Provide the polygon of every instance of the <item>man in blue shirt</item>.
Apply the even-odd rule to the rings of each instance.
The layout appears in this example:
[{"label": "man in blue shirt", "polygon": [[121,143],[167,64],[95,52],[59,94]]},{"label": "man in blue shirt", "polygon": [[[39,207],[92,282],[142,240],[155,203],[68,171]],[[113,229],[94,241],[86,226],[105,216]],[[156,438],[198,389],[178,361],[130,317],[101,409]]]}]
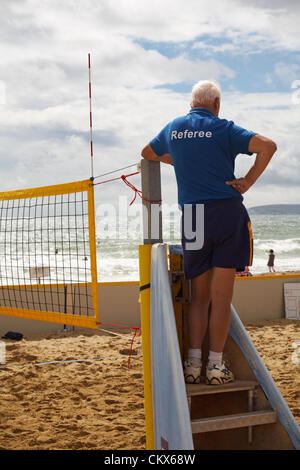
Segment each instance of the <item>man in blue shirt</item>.
[{"label": "man in blue shirt", "polygon": [[[209,355],[206,370],[206,383],[211,384],[221,384],[234,380],[233,373],[224,365],[223,352],[230,325],[230,307],[232,299],[235,270],[252,264],[253,245],[251,223],[246,209],[243,204],[243,194],[252,186],[265,169],[276,150],[276,144],[267,138],[238,126],[231,121],[219,118],[221,91],[217,81],[200,81],[193,87],[190,112],[169,122],[141,151],[144,158],[174,165],[178,189],[178,201],[182,211],[182,240],[185,277],[192,280],[192,300],[188,317],[189,354],[184,366],[184,375],[187,383],[199,383],[202,364],[201,359],[201,347],[207,328],[209,329]],[[239,154],[257,154],[253,165],[244,177],[236,179],[234,175],[235,158]],[[204,242],[198,247],[199,230],[202,230]],[[204,211],[198,211],[199,207],[204,207]],[[208,315],[210,307],[210,319],[208,325]]]}]

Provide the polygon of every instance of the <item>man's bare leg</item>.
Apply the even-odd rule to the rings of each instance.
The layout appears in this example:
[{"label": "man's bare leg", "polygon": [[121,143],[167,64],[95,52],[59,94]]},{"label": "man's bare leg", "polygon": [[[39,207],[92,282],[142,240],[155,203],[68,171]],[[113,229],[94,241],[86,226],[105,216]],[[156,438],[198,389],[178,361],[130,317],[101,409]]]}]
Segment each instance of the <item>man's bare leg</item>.
[{"label": "man's bare leg", "polygon": [[231,304],[233,293],[234,280],[236,269],[215,267],[212,269],[211,290],[211,310],[209,326],[209,334],[210,350],[216,352],[223,352],[226,340],[229,332],[231,315]]},{"label": "man's bare leg", "polygon": [[212,274],[212,268],[201,275],[193,279],[192,280],[192,300],[188,315],[188,324],[189,346],[192,349],[201,349],[203,340],[207,329],[208,321],[208,311],[211,299],[210,291]]},{"label": "man's bare leg", "polygon": [[192,280],[192,300],[188,315],[188,325],[189,347],[188,358],[185,363],[184,372],[185,381],[188,383],[200,383],[201,365],[201,352],[202,342],[206,332],[208,324],[208,313],[210,301],[210,287],[212,271],[210,268],[210,270],[197,277]]},{"label": "man's bare leg", "polygon": [[210,385],[221,385],[234,380],[234,374],[224,365],[223,352],[226,340],[229,332],[231,313],[231,303],[233,292],[234,278],[236,270],[229,268],[222,268],[216,267],[213,268],[211,284],[211,308],[209,326],[209,351],[208,362],[206,366],[206,383]]},{"label": "man's bare leg", "polygon": [[[202,344],[207,328],[209,329],[209,354],[206,372],[206,382],[209,384],[217,385],[233,381],[235,376],[223,365],[223,351],[230,327],[231,307],[235,274],[236,270],[232,269],[214,267],[202,275],[192,280],[192,302],[190,308],[188,318],[189,348],[189,360],[185,364],[184,374],[186,383],[200,383],[201,355],[201,350]],[[211,303],[211,309],[209,323],[208,327],[208,311]]]}]

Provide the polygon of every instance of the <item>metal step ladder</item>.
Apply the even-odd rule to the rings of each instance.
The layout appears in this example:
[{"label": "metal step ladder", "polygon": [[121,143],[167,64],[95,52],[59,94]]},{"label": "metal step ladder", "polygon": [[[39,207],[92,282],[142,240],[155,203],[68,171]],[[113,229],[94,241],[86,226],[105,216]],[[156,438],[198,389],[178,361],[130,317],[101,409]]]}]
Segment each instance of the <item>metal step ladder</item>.
[{"label": "metal step ladder", "polygon": [[[230,443],[231,438],[238,441],[239,429],[244,443],[248,440],[248,445],[257,445],[257,439],[264,433],[264,429],[257,429],[257,435],[253,429],[262,425],[271,425],[279,422],[277,409],[274,409],[255,377],[253,373],[245,374],[243,370],[243,379],[237,379],[231,383],[220,385],[208,385],[204,383],[196,384],[186,384],[187,397],[191,421],[191,428],[194,439],[195,445],[203,445],[209,447],[214,439],[219,439],[211,434],[217,431],[228,431],[225,441]],[[186,280],[182,268],[182,259],[178,253],[173,252],[173,257],[170,262],[169,278],[172,289],[176,320],[178,324],[179,336],[183,358],[189,343],[184,341],[185,323],[189,306],[192,298],[191,280]],[[201,381],[205,382],[205,378],[201,377]],[[214,448],[219,448],[213,443]],[[226,395],[223,400],[222,394]],[[199,395],[203,397],[198,399]]]},{"label": "metal step ladder", "polygon": [[211,432],[244,427],[248,427],[248,440],[250,444],[252,441],[252,427],[258,425],[274,423],[277,421],[277,413],[274,409],[266,410],[253,411],[253,400],[256,388],[258,384],[254,381],[236,380],[234,382],[222,385],[190,384],[186,384],[187,395],[190,412],[191,414],[191,408],[192,398],[201,395],[210,395],[224,393],[248,391],[248,412],[242,413],[205,418],[191,420],[192,434]]}]

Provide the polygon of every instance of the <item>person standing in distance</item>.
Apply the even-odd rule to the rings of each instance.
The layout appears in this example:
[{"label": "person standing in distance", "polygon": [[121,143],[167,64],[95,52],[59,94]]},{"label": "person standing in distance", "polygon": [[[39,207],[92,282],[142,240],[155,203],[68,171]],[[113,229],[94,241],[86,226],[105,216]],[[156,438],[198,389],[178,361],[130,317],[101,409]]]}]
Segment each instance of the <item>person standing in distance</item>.
[{"label": "person standing in distance", "polygon": [[269,252],[269,256],[267,265],[269,269],[269,272],[275,272],[274,264],[275,256],[274,251],[271,249]]},{"label": "person standing in distance", "polygon": [[[250,218],[243,204],[243,196],[262,174],[277,148],[272,140],[238,126],[234,122],[219,118],[221,95],[220,85],[212,79],[195,83],[191,95],[191,108],[187,115],[178,117],[169,122],[143,149],[141,153],[143,158],[174,165],[178,191],[178,201],[182,211],[182,241],[185,277],[192,280],[192,300],[188,315],[188,333],[189,347],[188,356],[184,364],[184,374],[186,383],[199,383],[202,364],[202,344],[207,328],[209,335],[209,355],[206,367],[206,383],[211,384],[222,384],[234,380],[234,374],[227,367],[223,359],[223,351],[230,327],[231,305],[236,270],[252,265],[253,244]],[[252,155],[255,152],[256,157],[253,165],[244,177],[235,178],[234,173],[235,159],[238,154]],[[202,247],[193,246],[199,230],[203,230],[204,242]],[[197,208],[200,204],[204,208],[203,223],[197,223]],[[194,240],[189,234],[196,233]]]}]

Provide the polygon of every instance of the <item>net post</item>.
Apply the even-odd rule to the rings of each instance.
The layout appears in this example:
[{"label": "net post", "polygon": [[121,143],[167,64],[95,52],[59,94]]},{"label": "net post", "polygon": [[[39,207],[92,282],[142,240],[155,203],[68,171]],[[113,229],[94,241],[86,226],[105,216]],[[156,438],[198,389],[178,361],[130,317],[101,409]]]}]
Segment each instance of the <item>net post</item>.
[{"label": "net post", "polygon": [[161,181],[160,162],[158,162],[142,159],[141,162],[141,174],[142,192],[143,198],[142,202],[143,206],[143,240],[144,244],[163,243],[162,230],[162,223],[161,202],[150,202],[153,201],[161,201]]},{"label": "net post", "polygon": [[142,342],[143,369],[144,383],[144,403],[145,415],[146,437],[146,450],[155,450],[154,437],[153,410],[152,399],[152,379],[151,356],[151,343],[150,320],[150,293],[151,271],[151,253],[152,245],[144,245],[139,245],[139,261],[140,283],[140,301],[141,320]]},{"label": "net post", "polygon": [[95,215],[94,192],[94,187],[92,183],[89,183],[88,194],[88,208],[89,230],[90,252],[91,268],[92,294],[95,317],[96,324],[99,323],[99,313],[98,294],[97,271],[97,253],[96,244],[95,221]]},{"label": "net post", "polygon": [[89,83],[89,104],[90,124],[90,146],[91,166],[91,175],[92,179],[94,177],[93,158],[93,144],[92,125],[92,105],[91,86],[91,66],[90,53],[88,53],[88,63]]}]

